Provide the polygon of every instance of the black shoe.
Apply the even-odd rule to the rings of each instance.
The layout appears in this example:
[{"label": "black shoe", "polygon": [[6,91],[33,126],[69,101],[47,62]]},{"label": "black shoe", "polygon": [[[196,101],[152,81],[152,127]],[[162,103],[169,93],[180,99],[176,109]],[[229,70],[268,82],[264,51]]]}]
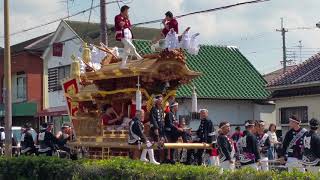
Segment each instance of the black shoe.
[{"label": "black shoe", "polygon": [[171,164],[171,161],[169,159],[165,159],[162,163],[163,164]]},{"label": "black shoe", "polygon": [[170,164],[174,165],[176,162],[173,160],[169,160],[170,162]]}]

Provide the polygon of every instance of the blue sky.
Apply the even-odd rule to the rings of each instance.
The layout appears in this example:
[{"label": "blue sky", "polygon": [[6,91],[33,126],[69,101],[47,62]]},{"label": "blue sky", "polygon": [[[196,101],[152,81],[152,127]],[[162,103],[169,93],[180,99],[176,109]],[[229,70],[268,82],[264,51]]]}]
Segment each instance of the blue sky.
[{"label": "blue sky", "polygon": [[[320,20],[319,11],[317,7],[320,7],[320,0],[271,0],[271,1],[258,4],[247,5],[217,12],[191,16],[179,19],[180,29],[191,26],[193,32],[200,32],[200,42],[204,44],[236,46],[262,74],[269,72],[281,67],[280,61],[282,60],[282,48],[281,34],[275,30],[280,27],[280,18],[283,16],[286,28],[290,28],[286,38],[288,50],[291,54],[295,53],[296,57],[290,54],[289,59],[295,59],[296,63],[300,63],[300,52],[298,46],[301,39],[303,47],[301,56],[303,60],[320,50],[320,29],[314,28],[316,23]],[[125,0],[131,8],[130,11],[130,19],[135,23],[162,18],[164,13],[168,10],[170,10],[177,15],[189,12],[207,9],[244,1],[246,0]],[[66,16],[67,14],[66,0],[11,0],[11,31],[14,32],[59,18]],[[12,43],[17,43],[55,30],[58,24],[57,23],[31,31],[14,36],[11,39]],[[91,0],[75,0],[69,3],[69,13],[71,14],[80,10],[90,7]],[[112,4],[107,6],[107,13],[109,22],[112,23],[114,17],[119,11],[118,4]],[[99,18],[99,8],[92,11],[91,22],[98,22]],[[90,13],[85,13],[70,19],[87,21]],[[293,30],[298,27],[309,27],[312,29],[304,30]],[[0,34],[3,34],[3,22],[1,19],[0,24]],[[161,27],[159,23],[148,25],[157,28]],[[0,5],[1,14],[3,14],[3,0]],[[94,0],[94,5],[98,4],[100,0]],[[3,39],[0,39],[0,46],[3,46]],[[124,4],[120,2],[120,7]]]}]

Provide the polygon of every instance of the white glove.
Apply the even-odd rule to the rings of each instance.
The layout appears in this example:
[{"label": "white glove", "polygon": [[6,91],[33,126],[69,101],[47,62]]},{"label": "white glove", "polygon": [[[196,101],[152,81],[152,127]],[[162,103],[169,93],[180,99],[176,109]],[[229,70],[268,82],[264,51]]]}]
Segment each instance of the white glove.
[{"label": "white glove", "polygon": [[152,146],[153,144],[149,141],[146,142],[147,148],[153,147]]}]

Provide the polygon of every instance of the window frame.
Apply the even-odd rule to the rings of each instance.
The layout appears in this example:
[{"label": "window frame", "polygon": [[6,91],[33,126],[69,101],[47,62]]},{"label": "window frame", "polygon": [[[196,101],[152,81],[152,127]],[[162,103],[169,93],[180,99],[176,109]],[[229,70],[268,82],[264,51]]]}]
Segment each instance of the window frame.
[{"label": "window frame", "polygon": [[[16,99],[19,100],[26,100],[27,98],[27,79],[26,74],[21,72],[22,73],[17,73],[16,78],[16,92],[15,90],[16,95]],[[21,84],[19,84],[19,79],[23,79],[22,90],[21,89]],[[20,96],[20,91],[22,91],[22,96]]]},{"label": "window frame", "polygon": [[[285,107],[279,108],[279,114],[280,118],[279,120],[281,125],[288,125],[289,123],[289,117],[293,115],[297,116],[297,118],[300,118],[302,124],[308,123],[308,106],[293,106],[291,107]],[[289,113],[284,111],[295,111],[294,113],[288,114],[286,113]],[[298,112],[299,111],[301,112]],[[302,115],[299,115],[300,114]],[[284,116],[286,117],[283,117]]]}]

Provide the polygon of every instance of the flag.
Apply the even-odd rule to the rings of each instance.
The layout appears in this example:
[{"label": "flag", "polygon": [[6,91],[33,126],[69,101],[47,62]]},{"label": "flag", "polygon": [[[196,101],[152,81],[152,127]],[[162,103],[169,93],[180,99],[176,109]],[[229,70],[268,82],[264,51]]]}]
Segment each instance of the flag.
[{"label": "flag", "polygon": [[63,87],[67,104],[70,117],[71,116],[75,116],[79,109],[79,103],[77,102],[72,102],[72,96],[73,96],[79,93],[79,89],[78,82],[75,78],[64,82],[63,85]]}]

